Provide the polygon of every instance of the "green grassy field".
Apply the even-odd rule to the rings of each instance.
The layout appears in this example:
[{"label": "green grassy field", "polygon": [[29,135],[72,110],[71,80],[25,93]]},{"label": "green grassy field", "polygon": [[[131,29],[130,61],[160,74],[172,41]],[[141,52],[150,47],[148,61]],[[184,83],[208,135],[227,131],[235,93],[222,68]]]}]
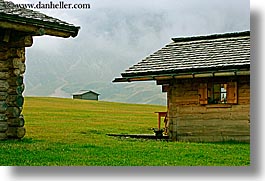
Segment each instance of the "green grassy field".
[{"label": "green grassy field", "polygon": [[167,109],[162,106],[127,104],[116,103],[53,98],[35,98],[27,97],[25,100],[23,114],[25,118],[26,136],[21,140],[16,140],[0,141],[0,165],[17,165],[40,166],[246,166],[250,165],[250,145],[245,143],[187,143],[125,138],[112,137],[106,136],[107,133],[140,134],[140,133],[153,134],[151,128],[157,126],[157,119],[155,111],[164,111]]}]

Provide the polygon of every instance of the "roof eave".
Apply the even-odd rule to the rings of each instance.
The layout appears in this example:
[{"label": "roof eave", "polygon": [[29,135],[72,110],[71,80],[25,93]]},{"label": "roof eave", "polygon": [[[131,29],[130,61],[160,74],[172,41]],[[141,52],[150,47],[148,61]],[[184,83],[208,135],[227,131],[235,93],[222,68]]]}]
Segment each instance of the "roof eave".
[{"label": "roof eave", "polygon": [[72,37],[76,37],[78,34],[80,27],[73,26],[59,25],[54,23],[40,21],[36,21],[20,18],[16,19],[12,18],[8,18],[11,16],[2,16],[2,14],[1,13],[0,22],[0,27],[3,28],[8,29],[12,29],[14,30],[28,33],[33,36],[38,36],[47,35],[61,37],[65,38]]},{"label": "roof eave", "polygon": [[182,74],[204,72],[224,71],[234,70],[245,69],[250,69],[250,60],[249,63],[239,64],[233,64],[224,66],[224,65],[217,66],[211,67],[206,67],[208,66],[202,67],[191,68],[175,69],[167,70],[155,71],[133,72],[125,72],[121,74],[123,78],[124,77],[131,77],[144,76],[157,75],[176,74]]},{"label": "roof eave", "polygon": [[233,76],[250,75],[250,69],[246,68],[244,69],[240,69],[220,70],[211,71],[193,72],[180,73],[164,74],[150,75],[140,76],[142,75],[127,77],[115,78],[112,82],[116,83],[121,82],[143,81],[161,80],[178,79],[197,78],[215,77],[228,76]]}]

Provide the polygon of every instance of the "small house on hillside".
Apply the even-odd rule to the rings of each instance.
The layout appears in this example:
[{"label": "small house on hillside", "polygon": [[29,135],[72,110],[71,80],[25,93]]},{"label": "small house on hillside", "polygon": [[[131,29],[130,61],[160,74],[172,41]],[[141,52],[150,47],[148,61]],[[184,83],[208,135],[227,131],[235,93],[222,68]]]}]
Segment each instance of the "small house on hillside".
[{"label": "small house on hillside", "polygon": [[24,90],[23,75],[25,71],[25,47],[31,47],[33,43],[33,37],[38,36],[47,35],[66,38],[71,37],[76,37],[80,28],[60,20],[32,10],[17,7],[13,2],[0,0],[0,140],[12,138],[21,138],[25,136],[24,119],[22,114],[21,114],[24,101],[23,95],[22,94]]},{"label": "small house on hillside", "polygon": [[91,91],[84,90],[82,90],[73,94],[73,99],[77,99],[90,100],[98,100],[98,98],[100,94],[99,94],[95,92],[90,90]]},{"label": "small house on hillside", "polygon": [[156,81],[157,85],[162,85],[162,91],[167,93],[167,116],[168,122],[167,126],[169,138],[174,141],[222,141],[227,140],[250,141],[250,31],[190,37],[180,38],[172,38],[173,41],[153,54],[147,57],[121,74],[122,78],[117,78],[112,82],[151,81]]}]

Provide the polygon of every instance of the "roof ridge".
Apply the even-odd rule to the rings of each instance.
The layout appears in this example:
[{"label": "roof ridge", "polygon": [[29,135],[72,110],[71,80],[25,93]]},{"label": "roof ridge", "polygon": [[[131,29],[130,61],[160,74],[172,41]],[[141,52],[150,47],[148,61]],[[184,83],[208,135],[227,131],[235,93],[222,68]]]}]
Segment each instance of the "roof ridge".
[{"label": "roof ridge", "polygon": [[235,32],[231,32],[219,34],[202,35],[189,37],[183,37],[173,38],[171,39],[175,42],[184,42],[189,41],[206,40],[213,39],[226,38],[230,38],[244,36],[248,36],[250,35],[250,31],[248,29],[247,31]]}]

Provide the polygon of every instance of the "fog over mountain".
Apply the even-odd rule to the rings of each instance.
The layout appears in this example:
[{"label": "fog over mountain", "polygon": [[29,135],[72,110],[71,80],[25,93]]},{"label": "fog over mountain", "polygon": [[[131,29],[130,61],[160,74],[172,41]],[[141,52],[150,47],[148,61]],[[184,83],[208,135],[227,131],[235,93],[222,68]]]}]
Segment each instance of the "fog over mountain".
[{"label": "fog over mountain", "polygon": [[[165,0],[89,0],[65,0],[64,3],[90,3],[91,9],[67,10],[37,10],[46,14],[74,24],[82,28],[76,38],[70,38],[66,39],[46,36],[40,37],[35,37],[33,46],[27,49],[27,53],[25,81],[26,89],[24,93],[25,96],[44,96],[71,97],[72,93],[81,90],[93,90],[100,93],[100,100],[126,102],[157,104],[166,104],[166,94],[161,92],[161,87],[156,85],[155,82],[115,83],[110,82],[116,77],[120,77],[120,73],[132,65],[161,48],[166,44],[170,42],[172,37],[178,37],[250,30],[250,13],[249,0]],[[28,0],[12,0],[16,3],[37,3],[40,1]],[[42,0],[42,3],[51,2]]]}]

